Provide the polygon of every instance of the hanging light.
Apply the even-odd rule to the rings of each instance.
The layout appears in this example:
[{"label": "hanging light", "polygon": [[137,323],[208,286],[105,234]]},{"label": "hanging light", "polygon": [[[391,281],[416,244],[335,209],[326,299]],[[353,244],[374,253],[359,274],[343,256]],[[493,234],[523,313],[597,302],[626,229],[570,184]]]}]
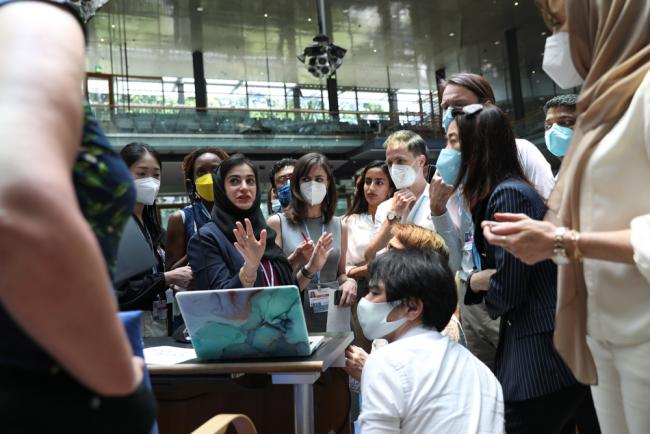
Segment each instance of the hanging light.
[{"label": "hanging light", "polygon": [[302,54],[297,56],[298,60],[305,64],[309,72],[314,76],[318,78],[329,77],[340,67],[347,50],[330,43],[328,37],[322,33],[313,37],[313,44],[305,48]]}]

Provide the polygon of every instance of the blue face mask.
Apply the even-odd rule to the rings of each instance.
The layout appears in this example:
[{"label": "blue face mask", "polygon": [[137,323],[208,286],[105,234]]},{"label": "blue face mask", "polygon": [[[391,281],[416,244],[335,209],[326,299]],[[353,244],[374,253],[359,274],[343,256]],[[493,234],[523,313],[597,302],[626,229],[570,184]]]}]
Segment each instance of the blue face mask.
[{"label": "blue face mask", "polygon": [[281,212],[282,211],[282,207],[280,201],[277,199],[273,199],[271,203],[272,207],[272,213],[276,214]]},{"label": "blue face mask", "polygon": [[447,132],[449,126],[454,119],[454,117],[452,114],[452,108],[448,107],[446,111],[444,112],[442,120],[442,126],[444,131]]},{"label": "blue face mask", "polygon": [[277,189],[277,194],[278,200],[279,200],[282,207],[285,208],[291,203],[292,195],[291,197],[290,181],[286,183],[281,187]]},{"label": "blue face mask", "polygon": [[461,162],[461,154],[459,151],[452,149],[442,149],[436,163],[436,169],[440,174],[445,184],[449,185],[453,185],[458,175]]},{"label": "blue face mask", "polygon": [[557,124],[553,124],[551,128],[545,132],[545,142],[548,149],[551,153],[557,157],[563,157],[566,153],[573,135],[573,129],[561,126]]}]

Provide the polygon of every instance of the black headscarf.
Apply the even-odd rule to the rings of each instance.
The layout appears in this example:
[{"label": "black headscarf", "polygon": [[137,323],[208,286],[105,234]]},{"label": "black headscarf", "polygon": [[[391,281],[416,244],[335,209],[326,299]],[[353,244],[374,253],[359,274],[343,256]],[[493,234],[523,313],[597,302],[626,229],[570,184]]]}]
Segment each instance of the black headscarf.
[{"label": "black headscarf", "polygon": [[[260,208],[261,195],[257,168],[246,158],[241,154],[236,154],[221,163],[218,169],[212,173],[214,194],[214,206],[212,212],[212,219],[222,232],[233,244],[236,240],[233,231],[236,227],[236,222],[241,222],[243,226],[245,217],[250,220],[256,239],[259,239],[260,233],[265,228],[267,232],[266,247],[262,259],[270,262],[278,277],[278,285],[297,285],[293,271],[283,251],[275,242],[276,234],[274,230],[268,227]],[[243,164],[248,165],[254,172],[256,183],[256,195],[252,206],[247,210],[242,210],[228,199],[225,189],[225,177],[232,168]]]}]

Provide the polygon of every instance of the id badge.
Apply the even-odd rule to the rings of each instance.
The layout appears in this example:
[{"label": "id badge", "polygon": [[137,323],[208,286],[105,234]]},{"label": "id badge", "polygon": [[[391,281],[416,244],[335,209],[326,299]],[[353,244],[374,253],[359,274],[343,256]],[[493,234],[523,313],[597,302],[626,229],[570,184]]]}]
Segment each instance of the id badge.
[{"label": "id badge", "polygon": [[152,314],[153,320],[158,321],[167,321],[167,305],[166,300],[160,300],[160,299],[153,302]]},{"label": "id badge", "polygon": [[473,231],[469,231],[464,234],[464,240],[463,251],[467,251],[471,252],[473,248],[474,239],[473,235]]},{"label": "id badge", "polygon": [[308,290],[309,302],[309,306],[313,309],[314,313],[322,313],[328,311],[329,299],[329,291],[326,289],[322,290],[316,289]]}]

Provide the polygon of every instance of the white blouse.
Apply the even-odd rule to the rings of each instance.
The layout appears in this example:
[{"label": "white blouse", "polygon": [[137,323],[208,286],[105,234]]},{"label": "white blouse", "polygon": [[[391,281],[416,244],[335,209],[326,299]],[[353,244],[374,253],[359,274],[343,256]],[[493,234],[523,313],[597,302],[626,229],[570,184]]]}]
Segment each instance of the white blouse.
[{"label": "white blouse", "polygon": [[590,158],[583,177],[580,201],[581,231],[614,231],[630,228],[635,264],[631,265],[593,259],[584,259],[584,271],[588,294],[587,305],[587,332],[593,338],[619,344],[635,344],[650,341],[650,194],[648,190],[650,183],[650,73],[648,73],[632,99],[628,109],[619,121],[601,141]]},{"label": "white blouse", "polygon": [[365,252],[368,245],[375,235],[375,224],[372,217],[366,213],[362,214],[353,214],[343,219],[347,223],[348,237],[348,245],[346,259],[346,272],[348,272],[353,268],[365,264]]}]

